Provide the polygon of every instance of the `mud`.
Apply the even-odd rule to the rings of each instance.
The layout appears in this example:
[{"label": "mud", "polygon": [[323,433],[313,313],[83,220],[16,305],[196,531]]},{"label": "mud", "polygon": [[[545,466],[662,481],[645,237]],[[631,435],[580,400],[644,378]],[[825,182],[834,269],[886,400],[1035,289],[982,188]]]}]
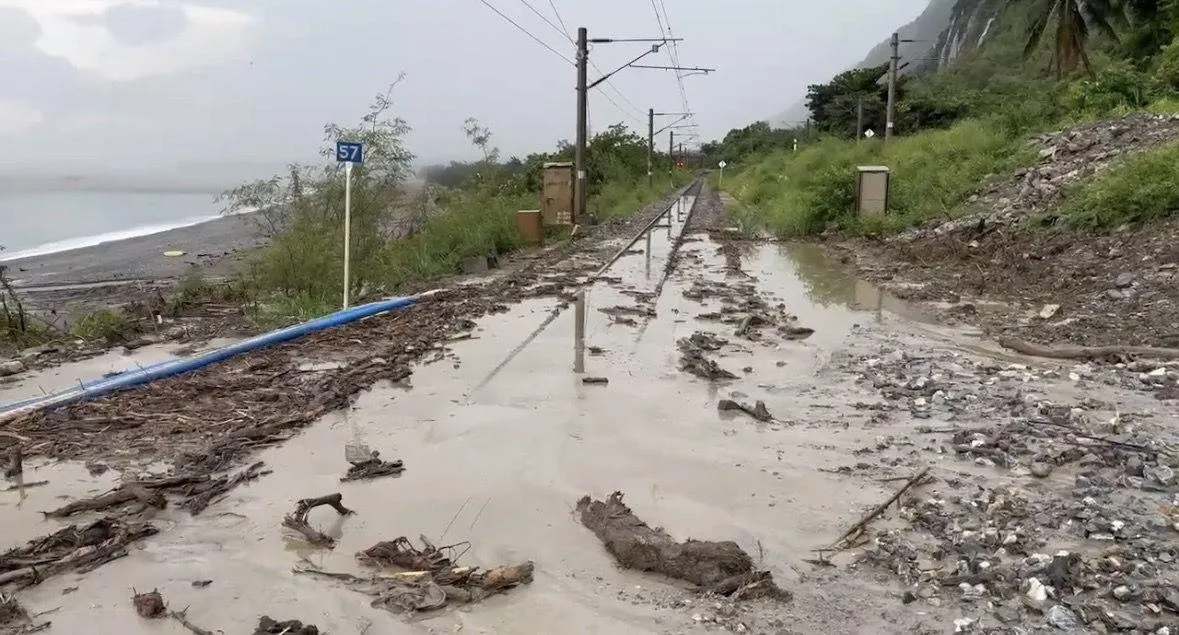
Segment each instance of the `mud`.
[{"label": "mud", "polygon": [[576,506],[581,522],[602,541],[607,551],[625,568],[655,573],[690,582],[708,592],[740,599],[770,596],[788,601],[789,593],[777,588],[769,571],[754,571],[752,558],[733,541],[694,541],[678,542],[663,530],[652,528],[640,519],[623,502],[622,492],[615,492],[602,502],[587,496],[581,497]]},{"label": "mud", "polygon": [[[157,589],[209,632],[248,632],[261,614],[297,617],[330,632],[419,632],[858,633],[1034,632],[1064,628],[1080,632],[1179,625],[1167,601],[1176,583],[1174,454],[1177,417],[1165,401],[1177,366],[1140,360],[1119,365],[1032,359],[1004,350],[974,330],[944,326],[815,249],[745,241],[674,214],[672,221],[649,232],[588,291],[586,376],[609,376],[608,385],[587,386],[570,370],[574,327],[565,303],[575,286],[625,245],[620,239],[589,245],[526,278],[509,265],[458,295],[497,305],[439,340],[404,340],[408,377],[365,385],[316,418],[234,456],[237,465],[260,460],[275,473],[229,490],[196,518],[171,504],[153,514],[161,533],[132,543],[126,556],[81,576],[66,571],[20,592],[30,613],[61,607],[52,619],[62,632],[148,633],[127,602],[128,588]],[[734,544],[794,600],[734,599],[650,573],[623,569],[571,512],[578,496],[602,499],[619,490],[647,524],[703,542]],[[468,610],[427,610],[410,622],[380,601],[386,585],[358,555],[395,536],[419,534],[457,551],[440,554],[453,565],[488,571],[507,563],[536,562],[530,584],[485,598]],[[25,460],[25,475],[51,484],[1,497],[5,539],[18,544],[62,527],[37,513],[120,486],[118,471],[166,479],[172,451],[140,447],[128,433],[125,454],[116,436],[106,449],[64,450],[114,468],[94,477],[78,461],[52,462],[36,450]],[[319,347],[291,351],[291,375],[308,376],[329,392],[411,332],[393,330],[386,315]],[[278,520],[308,493],[340,491],[355,516],[313,511],[306,523],[336,543],[331,551],[283,535]],[[381,448],[411,466],[399,478],[340,483],[342,450],[357,442]],[[725,341],[707,355],[739,376],[722,384],[680,372],[678,342],[701,331]],[[245,416],[224,409],[207,418],[210,442],[271,412],[246,400]],[[759,313],[813,333],[790,338],[773,324],[748,325],[753,337],[739,337],[740,313]],[[649,307],[629,325],[613,323],[598,307]],[[140,412],[131,392],[108,415],[111,428]],[[765,406],[769,421],[719,407],[723,400]],[[270,407],[300,418],[299,396],[278,395]],[[194,392],[180,393],[197,413],[220,407]],[[824,552],[857,524],[862,528],[839,553]],[[252,366],[229,366],[221,379],[231,383]],[[927,467],[929,477],[884,504]],[[716,201],[706,190],[697,199],[698,212]],[[292,575],[292,567],[345,577]],[[721,291],[689,298],[693,286]],[[196,422],[179,439],[198,440]],[[179,421],[167,413],[162,430]],[[155,430],[145,416],[138,430]]]}]

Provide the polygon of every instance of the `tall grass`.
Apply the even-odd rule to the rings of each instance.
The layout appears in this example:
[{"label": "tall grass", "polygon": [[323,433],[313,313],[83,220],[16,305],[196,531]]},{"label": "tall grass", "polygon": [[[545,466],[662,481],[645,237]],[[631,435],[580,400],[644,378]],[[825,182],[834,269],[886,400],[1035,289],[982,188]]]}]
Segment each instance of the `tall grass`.
[{"label": "tall grass", "polygon": [[1179,143],[1173,143],[1149,152],[1131,157],[1100,173],[1094,178],[1070,190],[1060,211],[1066,226],[1076,229],[1102,230],[1114,228],[1126,224],[1138,224],[1172,215],[1179,211]]},{"label": "tall grass", "polygon": [[[949,218],[959,213],[966,198],[988,177],[1009,172],[1034,160],[1035,156],[1023,141],[1024,135],[1000,120],[965,120],[948,129],[931,131],[893,139],[886,143],[878,139],[858,142],[828,138],[794,152],[787,150],[775,152],[736,175],[728,186],[734,196],[755,210],[756,216],[745,222],[758,221],[762,227],[778,235],[806,235],[833,229],[856,233],[893,231],[935,218]],[[859,220],[854,212],[856,166],[880,164],[891,169],[890,213],[872,220]]]}]

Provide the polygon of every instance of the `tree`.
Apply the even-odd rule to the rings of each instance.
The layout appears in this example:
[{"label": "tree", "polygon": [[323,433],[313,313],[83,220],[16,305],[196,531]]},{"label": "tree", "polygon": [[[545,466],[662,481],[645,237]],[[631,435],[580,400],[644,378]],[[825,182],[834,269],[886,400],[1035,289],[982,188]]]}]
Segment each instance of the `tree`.
[{"label": "tree", "polygon": [[[883,130],[886,123],[887,82],[880,81],[888,71],[888,64],[847,71],[836,76],[828,83],[808,86],[807,105],[816,128],[821,131],[847,137],[854,137],[857,129],[859,103],[863,102],[865,127]],[[903,81],[898,80],[897,95],[898,100],[903,97]]]},{"label": "tree", "polygon": [[[1055,20],[1052,53],[1049,64],[1049,71],[1055,70],[1058,80],[1082,64],[1088,73],[1093,74],[1093,66],[1086,48],[1092,30],[1096,29],[1118,43],[1119,39],[1114,25],[1125,23],[1125,7],[1120,0],[1039,0],[1028,31],[1028,38],[1024,51],[1025,58],[1029,56],[1037,49],[1048,26]],[[1018,0],[1007,0],[1012,4]]]},{"label": "tree", "polygon": [[292,164],[285,174],[248,183],[221,194],[220,200],[226,203],[226,213],[254,211],[272,239],[272,246],[255,265],[262,286],[296,296],[325,300],[334,299],[342,290],[344,167],[333,159],[337,140],[359,141],[365,145],[365,163],[353,168],[351,192],[351,253],[353,265],[352,290],[358,297],[366,284],[373,283],[368,277],[386,239],[385,233],[395,222],[399,204],[403,203],[401,185],[410,174],[413,157],[403,139],[410,129],[405,120],[392,114],[392,91],[405,78],[402,74],[383,93],[376,95],[367,113],[353,127],[330,123],[324,125],[324,144],[319,153],[326,161],[317,165]]}]

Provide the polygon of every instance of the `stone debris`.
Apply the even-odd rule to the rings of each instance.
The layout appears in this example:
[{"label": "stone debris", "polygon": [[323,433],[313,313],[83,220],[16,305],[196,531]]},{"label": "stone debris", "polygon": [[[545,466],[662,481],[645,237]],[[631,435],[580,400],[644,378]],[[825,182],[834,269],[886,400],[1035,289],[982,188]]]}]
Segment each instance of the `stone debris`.
[{"label": "stone debris", "polygon": [[1012,180],[992,184],[970,198],[969,207],[977,211],[935,226],[916,228],[899,235],[895,240],[908,240],[974,229],[985,231],[1001,226],[1017,224],[1035,215],[1052,210],[1062,199],[1068,187],[1086,179],[1128,154],[1143,152],[1179,139],[1179,115],[1160,115],[1136,114],[1118,119],[1101,121],[1035,137],[1028,144],[1039,153],[1039,164],[1033,167],[1017,170]]}]

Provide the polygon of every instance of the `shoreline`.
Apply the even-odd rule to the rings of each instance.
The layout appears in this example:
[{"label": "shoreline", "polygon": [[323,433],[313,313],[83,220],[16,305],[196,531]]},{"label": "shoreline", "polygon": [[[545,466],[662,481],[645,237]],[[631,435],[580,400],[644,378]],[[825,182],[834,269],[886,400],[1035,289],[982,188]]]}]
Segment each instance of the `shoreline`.
[{"label": "shoreline", "polygon": [[[69,313],[122,304],[171,286],[180,280],[195,273],[205,277],[231,277],[242,257],[269,244],[256,221],[256,212],[246,212],[165,230],[62,251],[2,261],[13,287],[34,310]],[[164,256],[168,251],[182,251],[183,255],[176,257]]]}]

